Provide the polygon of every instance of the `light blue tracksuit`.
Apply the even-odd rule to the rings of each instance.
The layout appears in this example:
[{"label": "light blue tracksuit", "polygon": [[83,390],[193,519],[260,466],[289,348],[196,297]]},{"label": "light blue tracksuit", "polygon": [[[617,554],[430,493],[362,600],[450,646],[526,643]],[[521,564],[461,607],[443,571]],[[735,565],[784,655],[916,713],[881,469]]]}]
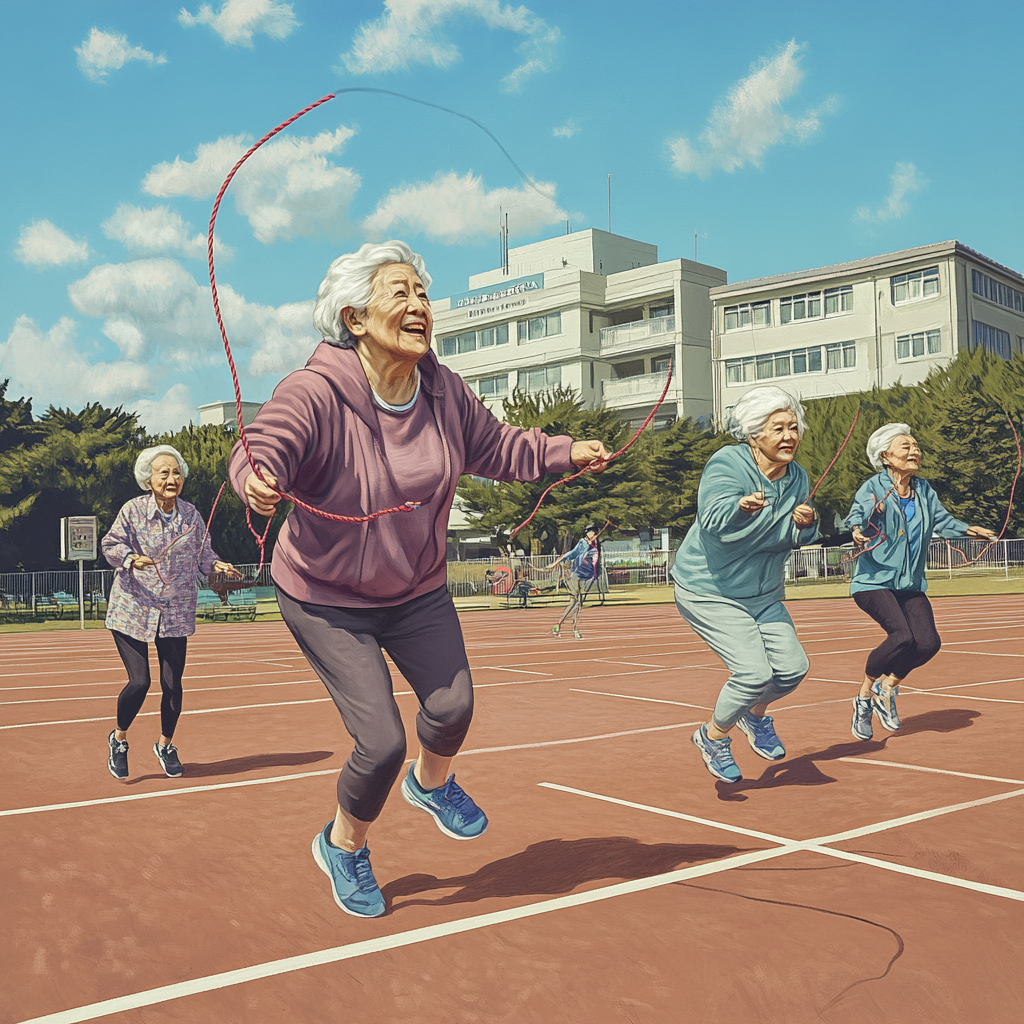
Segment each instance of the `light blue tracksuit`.
[{"label": "light blue tracksuit", "polygon": [[946,510],[926,479],[914,478],[912,486],[916,497],[916,516],[921,516],[920,533],[921,541],[916,552],[916,557],[912,557],[908,535],[908,523],[900,505],[893,481],[887,470],[883,470],[864,483],[858,490],[845,524],[848,529],[859,528],[868,539],[867,550],[856,558],[850,594],[865,590],[926,591],[926,566],[928,545],[933,535],[950,539],[965,536],[969,527]]},{"label": "light blue tracksuit", "polygon": [[[724,662],[731,673],[717,700],[713,718],[720,729],[730,729],[752,706],[773,701],[792,691],[803,679],[810,665],[797,637],[793,623],[782,602],[785,595],[784,566],[790,551],[816,539],[817,523],[801,529],[792,521],[791,512],[806,500],[809,490],[807,473],[793,461],[782,478],[771,482],[759,471],[748,444],[723,447],[708,460],[699,484],[697,516],[677,554],[672,572],[677,606],[684,618]],[[762,490],[769,505],[754,516],[738,508],[741,497]]]}]

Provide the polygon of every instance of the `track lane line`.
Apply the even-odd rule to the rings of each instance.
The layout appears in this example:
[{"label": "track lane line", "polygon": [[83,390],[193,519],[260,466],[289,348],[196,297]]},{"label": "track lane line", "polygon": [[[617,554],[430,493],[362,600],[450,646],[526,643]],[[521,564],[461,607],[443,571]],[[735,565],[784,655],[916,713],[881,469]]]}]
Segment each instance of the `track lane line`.
[{"label": "track lane line", "polygon": [[844,762],[865,765],[877,765],[900,768],[913,771],[941,774],[971,779],[996,782],[1024,786],[1024,780],[1004,778],[908,764],[864,757],[841,757],[837,760]]}]

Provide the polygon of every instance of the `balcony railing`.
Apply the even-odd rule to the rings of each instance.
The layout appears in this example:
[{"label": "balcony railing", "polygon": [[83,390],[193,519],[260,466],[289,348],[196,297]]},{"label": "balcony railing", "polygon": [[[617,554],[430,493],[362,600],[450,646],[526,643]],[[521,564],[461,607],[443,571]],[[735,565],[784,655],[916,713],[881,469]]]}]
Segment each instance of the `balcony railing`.
[{"label": "balcony railing", "polygon": [[675,333],[676,321],[674,314],[601,329],[599,337],[602,350],[624,348],[663,335]]},{"label": "balcony railing", "polygon": [[602,388],[604,402],[609,406],[634,405],[649,401],[654,402],[661,394],[668,378],[668,372],[659,372],[618,379],[603,381]]}]

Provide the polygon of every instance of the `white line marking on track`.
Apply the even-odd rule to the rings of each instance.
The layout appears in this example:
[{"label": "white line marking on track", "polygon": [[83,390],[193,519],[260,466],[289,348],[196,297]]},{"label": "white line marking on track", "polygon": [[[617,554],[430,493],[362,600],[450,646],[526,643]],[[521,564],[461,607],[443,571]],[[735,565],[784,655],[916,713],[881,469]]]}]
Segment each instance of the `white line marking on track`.
[{"label": "white line marking on track", "polygon": [[971,779],[996,782],[1024,786],[1024,780],[996,777],[928,767],[863,757],[839,757],[839,761],[864,765],[876,765],[899,768],[914,771],[941,774]]},{"label": "white line marking on track", "polygon": [[900,691],[909,694],[920,695],[939,696],[950,698],[955,698],[978,701],[989,702],[1024,704],[1024,700],[992,698],[981,697],[953,692],[947,690],[939,693],[926,690],[917,690],[901,686]]},{"label": "white line marking on track", "polygon": [[268,962],[114,998],[26,1020],[19,1024],[77,1024],[111,1014],[166,1002],[175,999],[319,966],[533,917],[552,912],[657,888],[769,860],[790,852],[789,848],[781,847],[747,853],[734,857],[505,910],[393,934],[373,939]]},{"label": "white line marking on track", "polygon": [[954,688],[958,689],[981,686],[1024,681],[1024,677],[1013,677],[1011,678],[970,683],[947,684],[943,686],[922,688],[923,687],[913,687],[921,692],[938,692],[947,689]]},{"label": "white line marking on track", "polygon": [[589,694],[606,696],[648,702],[660,703],[693,708],[703,710],[710,711],[711,707],[682,702],[631,695],[627,695],[582,689],[570,688],[570,692],[584,693]]}]

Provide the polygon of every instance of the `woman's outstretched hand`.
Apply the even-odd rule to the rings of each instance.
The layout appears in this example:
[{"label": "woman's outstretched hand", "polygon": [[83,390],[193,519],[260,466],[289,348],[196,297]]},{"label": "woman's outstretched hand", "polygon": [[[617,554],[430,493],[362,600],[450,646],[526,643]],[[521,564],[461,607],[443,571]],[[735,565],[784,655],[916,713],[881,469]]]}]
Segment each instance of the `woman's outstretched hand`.
[{"label": "woman's outstretched hand", "polygon": [[742,511],[751,515],[757,515],[767,504],[763,491],[755,491],[749,495],[742,497],[739,502],[739,506]]},{"label": "woman's outstretched hand", "polygon": [[607,467],[607,460],[610,454],[601,441],[593,440],[573,442],[570,452],[570,461],[578,468],[590,467],[592,472],[599,473],[604,471]]},{"label": "woman's outstretched hand", "polygon": [[273,488],[277,483],[277,477],[263,470],[264,483],[255,473],[250,473],[246,480],[244,489],[247,501],[251,509],[261,515],[272,516],[281,497]]}]

